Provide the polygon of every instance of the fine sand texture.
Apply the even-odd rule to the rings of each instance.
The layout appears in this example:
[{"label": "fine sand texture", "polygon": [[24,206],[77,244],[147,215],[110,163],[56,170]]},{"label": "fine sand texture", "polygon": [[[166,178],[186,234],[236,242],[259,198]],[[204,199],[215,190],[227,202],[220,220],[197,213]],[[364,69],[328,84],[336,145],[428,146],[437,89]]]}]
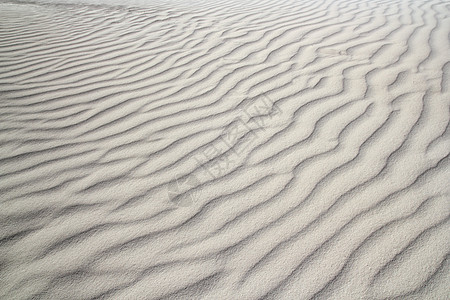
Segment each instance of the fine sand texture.
[{"label": "fine sand texture", "polygon": [[37,1],[0,1],[0,299],[217,299],[221,300],[282,299],[450,299],[450,183],[450,0],[406,0],[146,1]]}]

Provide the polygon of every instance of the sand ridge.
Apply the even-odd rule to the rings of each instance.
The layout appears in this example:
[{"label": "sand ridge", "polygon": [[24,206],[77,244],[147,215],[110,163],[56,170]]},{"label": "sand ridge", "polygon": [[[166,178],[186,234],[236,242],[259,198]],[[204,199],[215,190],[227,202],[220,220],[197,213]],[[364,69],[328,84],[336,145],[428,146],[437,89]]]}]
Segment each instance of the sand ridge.
[{"label": "sand ridge", "polygon": [[412,0],[376,1],[347,0],[299,1],[208,1],[126,1],[82,1],[0,1],[0,299],[10,299],[448,299],[450,232],[449,152],[450,62],[450,2],[443,0],[419,1]]}]

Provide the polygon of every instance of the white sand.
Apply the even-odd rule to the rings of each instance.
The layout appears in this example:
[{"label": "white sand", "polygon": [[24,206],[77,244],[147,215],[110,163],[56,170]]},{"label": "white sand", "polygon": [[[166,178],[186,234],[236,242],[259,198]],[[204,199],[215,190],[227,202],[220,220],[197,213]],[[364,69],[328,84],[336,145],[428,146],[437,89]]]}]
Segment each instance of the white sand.
[{"label": "white sand", "polygon": [[88,1],[81,3],[42,1],[0,1],[0,299],[332,299],[449,299],[450,208],[449,169],[450,135],[450,2],[446,0],[409,0],[233,1],[128,1]]}]

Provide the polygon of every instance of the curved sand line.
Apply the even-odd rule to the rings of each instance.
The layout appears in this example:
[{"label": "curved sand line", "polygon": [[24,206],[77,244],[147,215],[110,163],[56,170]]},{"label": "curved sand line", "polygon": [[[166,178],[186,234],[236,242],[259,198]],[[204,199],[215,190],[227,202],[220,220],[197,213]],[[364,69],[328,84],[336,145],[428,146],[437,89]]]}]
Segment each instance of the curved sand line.
[{"label": "curved sand line", "polygon": [[417,1],[412,0],[376,1],[345,0],[299,1],[208,1],[156,1],[103,2],[91,0],[84,3],[0,1],[0,196],[0,299],[447,299],[449,284],[450,197],[449,182],[450,125],[450,4],[445,0]]}]

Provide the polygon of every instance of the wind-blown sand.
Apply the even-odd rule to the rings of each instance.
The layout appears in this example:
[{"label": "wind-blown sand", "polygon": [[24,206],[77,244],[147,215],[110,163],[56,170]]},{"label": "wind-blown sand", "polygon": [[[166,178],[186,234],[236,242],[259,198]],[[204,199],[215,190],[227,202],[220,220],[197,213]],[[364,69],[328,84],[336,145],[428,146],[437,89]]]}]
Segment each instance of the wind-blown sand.
[{"label": "wind-blown sand", "polygon": [[105,2],[67,3],[0,1],[0,299],[377,299],[449,299],[450,206],[449,171],[450,133],[450,1],[441,0],[354,0],[230,2],[170,1],[163,2],[129,1],[126,6]]}]

